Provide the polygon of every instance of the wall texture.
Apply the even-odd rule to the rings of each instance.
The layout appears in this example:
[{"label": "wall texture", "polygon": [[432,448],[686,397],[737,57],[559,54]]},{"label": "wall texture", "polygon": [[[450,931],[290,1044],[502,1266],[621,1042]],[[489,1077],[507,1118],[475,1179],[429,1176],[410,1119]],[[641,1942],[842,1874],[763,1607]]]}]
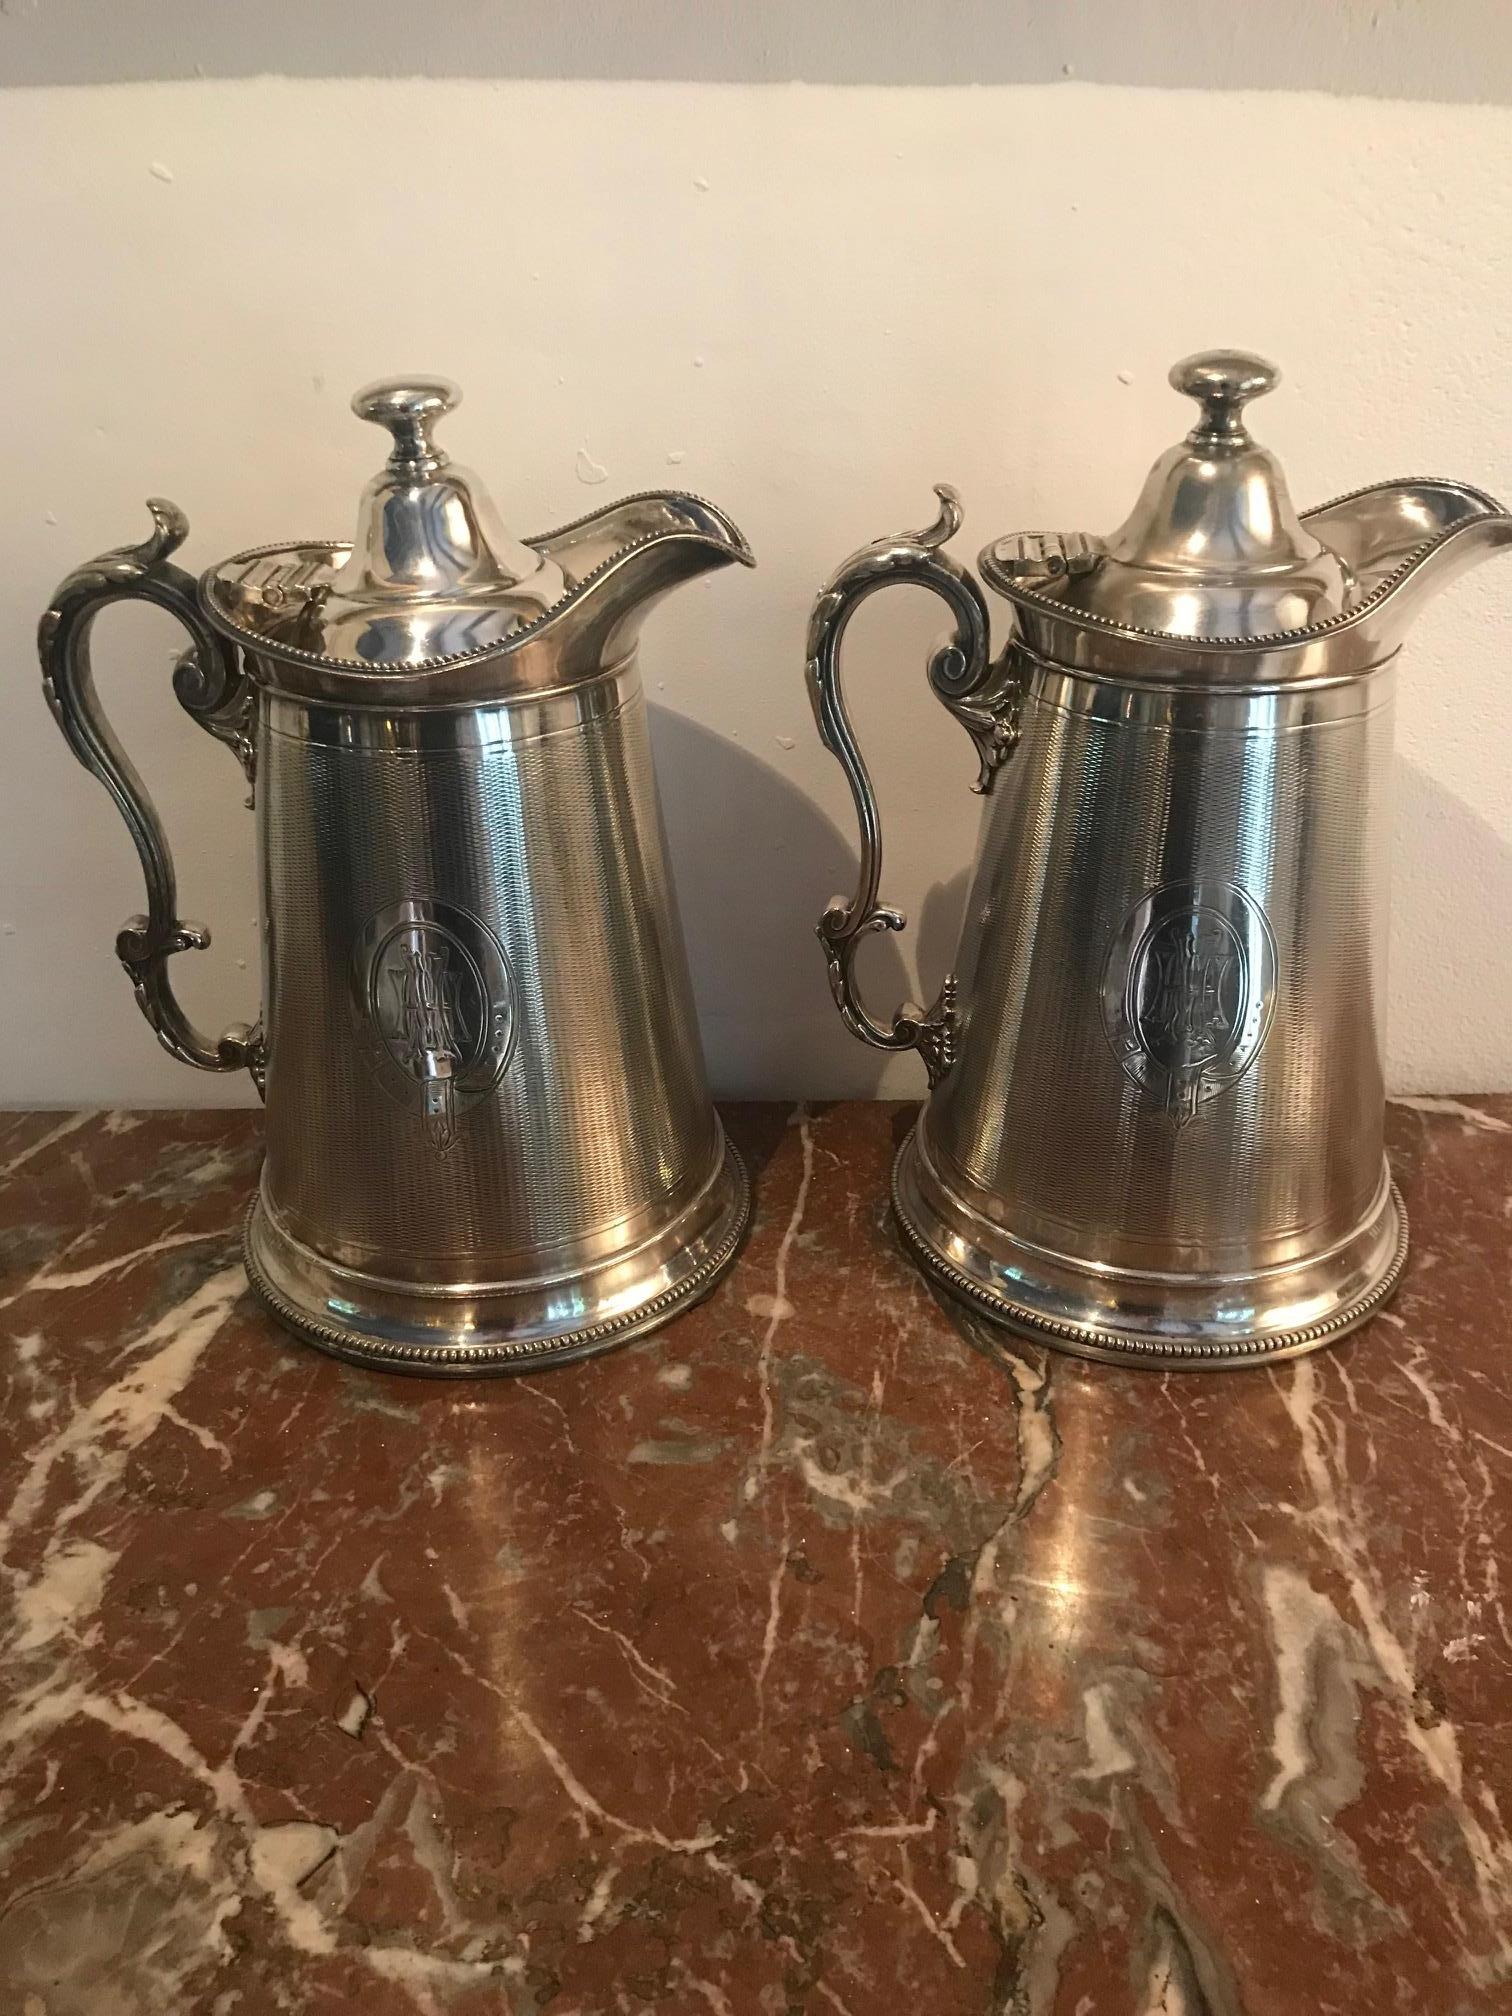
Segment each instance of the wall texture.
[{"label": "wall texture", "polygon": [[[812,920],[853,871],[854,841],[844,780],[815,740],[800,680],[804,619],[819,578],[863,539],[927,520],[933,479],[955,481],[968,504],[962,554],[1021,524],[1105,529],[1123,515],[1151,458],[1188,424],[1164,370],[1193,347],[1235,342],[1277,357],[1287,377],[1254,426],[1285,458],[1301,505],[1393,474],[1445,474],[1512,491],[1512,110],[1472,101],[1476,76],[1498,97],[1499,31],[1487,15],[1484,63],[1422,64],[1423,100],[1215,89],[1217,54],[1181,89],[1049,77],[1043,12],[1034,81],[927,85],[770,82],[771,56],[712,66],[736,81],[674,81],[647,58],[617,82],[229,78],[77,85],[85,44],[19,0],[0,32],[14,87],[0,94],[1,244],[14,291],[3,322],[6,572],[0,607],[0,1100],[184,1102],[245,1096],[159,1053],[110,951],[116,927],[141,902],[134,854],[108,800],[70,758],[41,705],[31,632],[56,580],[77,561],[144,533],[149,491],[188,510],[191,566],[261,539],[344,534],[382,443],[346,412],[351,388],[389,370],[443,370],[467,391],[445,439],[487,479],[516,529],[536,531],[637,487],[682,484],[725,504],[755,543],[759,572],[699,582],[652,620],[644,645],[666,808],[715,1081],[731,1094],[907,1092],[923,1083],[911,1059],[890,1067],[846,1038],[829,1006]],[[1390,1053],[1398,1089],[1512,1087],[1512,811],[1506,790],[1512,566],[1460,582],[1419,624],[1402,687]],[[919,924],[904,944],[874,947],[871,983],[887,1004],[948,960],[976,823],[971,750],[922,681],[938,606],[903,596],[852,626],[850,683],[885,807],[885,893]],[[175,837],[185,913],[212,922],[215,948],[177,961],[183,993],[207,1024],[251,1014],[257,977],[250,831],[233,762],[175,711],[168,679],[177,633],[149,611],[101,621],[102,684]],[[169,65],[114,57],[115,74],[158,76]]]}]

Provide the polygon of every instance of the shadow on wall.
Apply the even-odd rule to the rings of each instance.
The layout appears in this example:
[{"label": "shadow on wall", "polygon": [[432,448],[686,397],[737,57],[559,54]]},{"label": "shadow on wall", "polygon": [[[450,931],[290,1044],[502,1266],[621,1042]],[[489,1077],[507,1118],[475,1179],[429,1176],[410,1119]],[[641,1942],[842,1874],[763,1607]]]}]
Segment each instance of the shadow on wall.
[{"label": "shadow on wall", "polygon": [[[1511,1089],[1504,1056],[1507,1008],[1512,988],[1512,847],[1471,808],[1415,763],[1399,755],[1395,766],[1392,916],[1387,1082],[1394,1093],[1446,1093]],[[1454,1061],[1447,1073],[1439,1060],[1447,1054]]]},{"label": "shadow on wall", "polygon": [[1331,7],[1290,0],[1214,13],[1182,0],[1143,0],[1139,6],[1005,7],[1000,0],[950,0],[950,5],[877,5],[875,0],[761,0],[708,0],[691,9],[685,0],[578,0],[571,7],[479,6],[477,0],[431,0],[422,37],[409,0],[365,0],[357,39],[333,26],[331,12],[301,0],[263,0],[259,7],[206,7],[201,0],[129,0],[105,10],[94,0],[11,0],[0,40],[0,83],[36,85],[206,76],[448,76],[931,85],[1106,83],[1200,89],[1301,89],[1395,98],[1508,103],[1512,78],[1501,0],[1453,0],[1452,7],[1381,6],[1370,0],[1338,0]]},{"label": "shadow on wall", "polygon": [[[857,852],[825,814],[786,778],[738,744],[664,707],[649,708],[658,780],[711,1078],[720,1096],[876,1097],[891,1059],[848,1034],[832,1004],[814,924],[830,896],[856,888]],[[931,889],[918,915],[917,956],[931,994],[945,971],[957,940],[969,870]],[[868,1004],[880,1020],[915,991],[896,936],[879,933],[862,953],[861,968]],[[924,1091],[923,1071],[906,1058],[900,1092]]]}]

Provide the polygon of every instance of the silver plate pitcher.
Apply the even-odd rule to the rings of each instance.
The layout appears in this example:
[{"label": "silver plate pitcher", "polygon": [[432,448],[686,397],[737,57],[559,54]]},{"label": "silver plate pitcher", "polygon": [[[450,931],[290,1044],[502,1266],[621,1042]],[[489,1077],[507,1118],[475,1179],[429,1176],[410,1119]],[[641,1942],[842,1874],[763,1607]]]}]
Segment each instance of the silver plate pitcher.
[{"label": "silver plate pitcher", "polygon": [[[1243,406],[1276,383],[1275,369],[1245,352],[1213,352],[1177,364],[1170,381],[1201,408],[1195,429],[1156,463],[1129,518],[1109,537],[1030,533],[995,540],[980,556],[981,575],[1011,603],[1012,635],[993,659],[982,591],[941,548],[962,522],[953,491],[931,530],[880,541],[847,560],[822,593],[810,622],[808,678],[821,736],[846,770],[862,825],[861,887],[828,908],[819,926],[837,1006],[856,1035],[885,1049],[919,1048],[933,1089],[894,1169],[895,1212],[911,1249],[943,1286],[990,1316],[1085,1356],[1167,1368],[1245,1364],[1309,1350],[1357,1324],[1391,1292],[1406,1258],[1407,1223],[1385,1159],[1383,1065],[1393,693],[1401,638],[1428,593],[1512,537],[1512,519],[1487,494],[1450,481],[1391,481],[1297,516],[1277,462],[1246,431]],[[950,606],[956,625],[929,664],[930,685],[977,745],[980,790],[992,792],[956,963],[934,1004],[876,1021],[859,998],[852,960],[864,934],[904,923],[881,899],[878,810],[838,683],[840,639],[857,603],[888,582],[928,586]]]},{"label": "silver plate pitcher", "polygon": [[[367,486],[354,543],[300,542],[245,551],[195,581],[170,561],[187,528],[175,506],[154,500],[152,538],[93,561],[64,580],[39,632],[46,692],[65,737],[123,811],[146,873],[148,913],[127,922],[116,944],[141,1008],[167,1050],[204,1070],[249,1070],[266,1097],[266,1158],[245,1241],[251,1283],[285,1326],[326,1350],[395,1369],[448,1374],[528,1368],[630,1338],[709,1288],[733,1256],[748,1216],[748,1184],[710,1102],[662,829],[636,652],[642,616],[664,594],[693,575],[752,555],[730,520],[692,495],[647,493],[523,543],[505,532],[479,482],[432,442],[433,424],[460,396],[445,380],[409,379],[367,387],[352,405],[394,437],[387,467]],[[263,944],[262,1020],[211,1040],[193,1028],[173,996],[168,961],[209,934],[177,917],[173,858],[153,807],[99,707],[91,674],[88,633],[101,607],[134,596],[167,607],[192,637],[173,684],[190,715],[234,750],[255,787]]]}]

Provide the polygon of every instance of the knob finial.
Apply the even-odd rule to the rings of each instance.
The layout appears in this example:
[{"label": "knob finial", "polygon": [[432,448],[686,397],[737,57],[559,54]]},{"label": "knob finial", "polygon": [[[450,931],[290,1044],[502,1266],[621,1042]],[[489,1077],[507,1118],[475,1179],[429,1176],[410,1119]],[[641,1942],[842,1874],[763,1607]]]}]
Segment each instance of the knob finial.
[{"label": "knob finial", "polygon": [[1213,350],[1190,355],[1171,367],[1169,381],[1175,390],[1200,402],[1203,413],[1188,439],[1197,446],[1228,442],[1238,444],[1249,440],[1242,416],[1242,409],[1250,399],[1269,393],[1280,380],[1280,369],[1260,356],[1242,350]]},{"label": "knob finial", "polygon": [[359,417],[387,427],[395,440],[388,467],[396,472],[421,473],[442,467],[447,461],[446,453],[432,442],[431,432],[437,421],[460,404],[461,392],[456,384],[440,377],[408,377],[379,380],[359,390],[352,398],[352,409]]}]

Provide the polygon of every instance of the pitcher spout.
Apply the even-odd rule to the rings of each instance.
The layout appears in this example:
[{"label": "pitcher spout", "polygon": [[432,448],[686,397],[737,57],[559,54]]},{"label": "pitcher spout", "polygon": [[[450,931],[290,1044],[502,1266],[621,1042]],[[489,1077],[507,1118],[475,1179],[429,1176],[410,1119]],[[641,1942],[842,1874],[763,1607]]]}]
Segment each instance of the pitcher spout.
[{"label": "pitcher spout", "polygon": [[699,574],[730,564],[754,565],[753,550],[735,523],[714,505],[688,493],[668,491],[639,494],[528,542],[562,570],[575,586],[561,618],[573,631],[564,653],[577,663],[611,664],[632,650],[645,615],[675,588]]},{"label": "pitcher spout", "polygon": [[1495,497],[1470,485],[1445,480],[1408,479],[1371,486],[1304,514],[1308,530],[1343,561],[1353,577],[1353,609],[1346,620],[1368,633],[1371,656],[1385,656],[1396,649],[1426,601],[1481,560],[1512,545],[1512,515]]}]

